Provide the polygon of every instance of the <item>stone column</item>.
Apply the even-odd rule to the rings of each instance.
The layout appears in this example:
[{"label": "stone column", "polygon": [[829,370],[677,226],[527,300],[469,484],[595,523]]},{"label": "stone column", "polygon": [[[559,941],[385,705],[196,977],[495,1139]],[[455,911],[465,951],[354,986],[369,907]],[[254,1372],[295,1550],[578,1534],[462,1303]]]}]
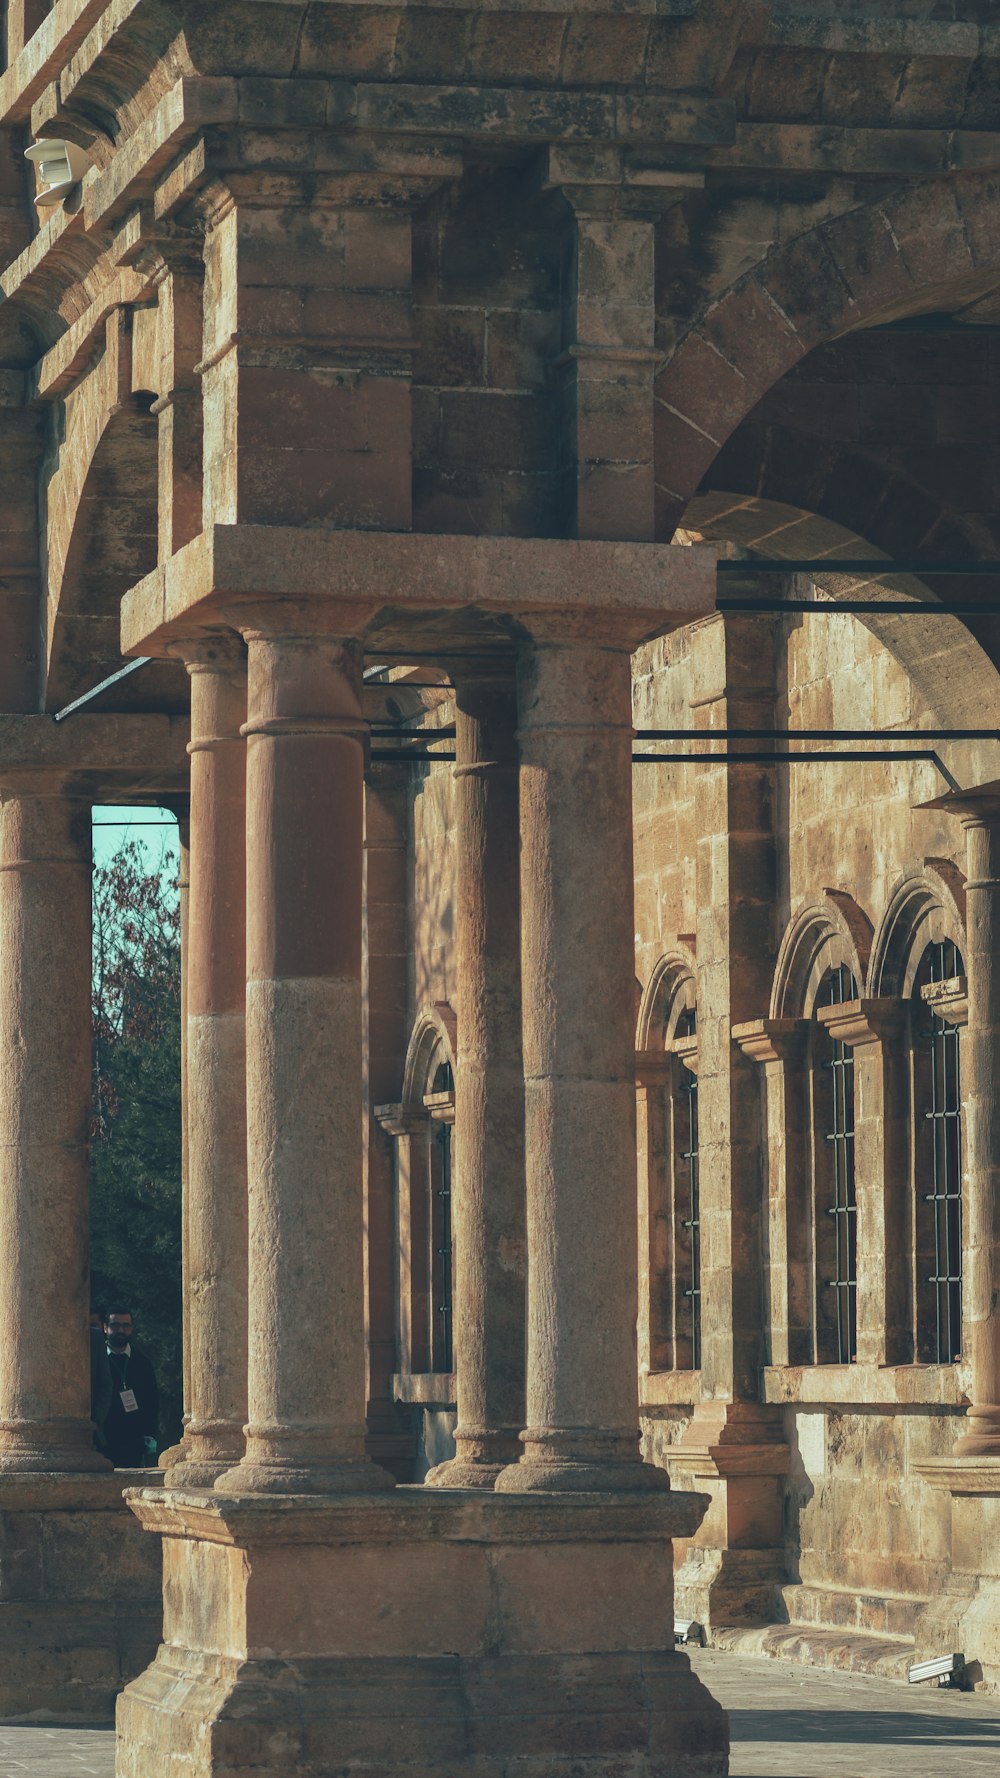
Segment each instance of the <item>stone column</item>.
[{"label": "stone column", "polygon": [[459,995],[455,1117],[455,1363],[458,1411],[455,1458],[431,1471],[426,1480],[433,1485],[492,1487],[502,1468],[518,1459],[524,1412],[525,1291],[524,1086],[522,1066],[518,836],[517,697],[512,668],[480,673],[452,670],[456,691],[456,971]]},{"label": "stone column", "polygon": [[220,1492],[336,1492],[391,1487],[393,1479],[365,1456],[365,1384],[361,1138],[363,1129],[361,980],[364,721],[361,704],[361,650],[357,643],[314,634],[277,634],[248,629],[249,666],[247,741],[247,1101],[249,1196],[248,1442],[243,1462],[215,1483]]},{"label": "stone column", "polygon": [[542,632],[520,661],[522,971],[528,1269],[528,1347],[524,1454],[496,1480],[499,1491],[637,1489],[669,1486],[664,1472],[644,1465],[639,1458],[636,1343],[637,1269],[634,1027],[633,850],[631,802],[631,657],[626,646],[583,639],[573,643]]},{"label": "stone column", "polygon": [[1000,1084],[1000,781],[966,791],[951,792],[922,806],[956,815],[965,831],[967,852],[965,963],[968,987],[968,1023],[962,1049],[967,1229],[963,1244],[963,1327],[967,1334],[963,1355],[971,1369],[971,1398],[966,1429],[953,1446],[957,1457],[1000,1457]]},{"label": "stone column", "polygon": [[88,1334],[88,1138],[91,1090],[91,827],[89,806],[51,779],[0,791],[0,1316],[0,1470],[51,1471],[109,1470],[92,1439]]},{"label": "stone column", "polygon": [[246,667],[242,642],[230,635],[182,645],[191,683],[191,879],[188,922],[186,1054],[187,1126],[188,1419],[183,1460],[170,1471],[171,1486],[208,1486],[242,1456],[247,1397],[247,1211],[245,1041],[245,746],[240,730],[246,714]]}]

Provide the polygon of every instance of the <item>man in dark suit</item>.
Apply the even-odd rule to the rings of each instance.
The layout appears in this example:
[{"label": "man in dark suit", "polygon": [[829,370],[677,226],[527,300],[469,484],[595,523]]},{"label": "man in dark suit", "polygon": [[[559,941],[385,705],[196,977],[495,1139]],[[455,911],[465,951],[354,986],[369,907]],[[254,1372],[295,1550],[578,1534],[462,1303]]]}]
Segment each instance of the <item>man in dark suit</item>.
[{"label": "man in dark suit", "polygon": [[104,1435],[107,1454],[116,1468],[138,1468],[155,1464],[157,1452],[158,1413],[158,1390],[152,1364],[133,1344],[134,1324],[131,1310],[112,1306],[106,1311],[105,1324],[108,1358],[113,1381],[112,1399],[104,1424]]}]

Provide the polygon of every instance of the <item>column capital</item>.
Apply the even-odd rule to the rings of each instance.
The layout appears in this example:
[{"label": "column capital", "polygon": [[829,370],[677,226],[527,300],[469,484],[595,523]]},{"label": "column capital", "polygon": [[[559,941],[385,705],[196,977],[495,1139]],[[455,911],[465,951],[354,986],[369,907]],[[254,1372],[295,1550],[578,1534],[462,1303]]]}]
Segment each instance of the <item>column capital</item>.
[{"label": "column capital", "polygon": [[206,673],[231,674],[239,672],[245,674],[247,655],[245,642],[237,632],[225,630],[195,630],[191,634],[172,637],[167,641],[164,651],[169,657],[181,660],[189,674]]},{"label": "column capital", "polygon": [[1000,826],[1000,780],[994,780],[977,786],[949,792],[915,806],[919,811],[938,811],[955,816],[961,821],[963,828]]},{"label": "column capital", "polygon": [[783,1017],[758,1019],[731,1026],[731,1038],[743,1053],[753,1061],[764,1064],[779,1062],[792,1065],[801,1059],[809,1027],[809,1020]]}]

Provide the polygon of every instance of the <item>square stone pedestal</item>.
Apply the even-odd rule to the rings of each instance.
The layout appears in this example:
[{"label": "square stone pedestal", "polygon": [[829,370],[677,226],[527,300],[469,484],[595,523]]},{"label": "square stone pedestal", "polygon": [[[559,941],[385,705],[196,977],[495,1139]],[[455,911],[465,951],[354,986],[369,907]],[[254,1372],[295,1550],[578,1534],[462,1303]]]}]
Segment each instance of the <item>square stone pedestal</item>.
[{"label": "square stone pedestal", "polygon": [[111,1723],[121,1687],[150,1661],[159,1639],[162,1612],[160,1548],[144,1536],[122,1498],[124,1487],[144,1480],[151,1495],[154,1470],[75,1474],[0,1473],[0,1719],[9,1722]]},{"label": "square stone pedestal", "polygon": [[964,1653],[969,1678],[976,1687],[993,1692],[1000,1691],[1000,1460],[989,1457],[947,1457],[925,1459],[914,1466],[916,1473],[930,1486],[951,1494],[951,1569],[944,1587],[927,1602],[915,1625],[915,1660],[953,1652]]},{"label": "square stone pedestal", "polygon": [[153,1665],[129,1686],[119,1703],[117,1778],[418,1778],[722,1778],[728,1769],[727,1717],[673,1645],[672,1537],[691,1535],[705,1510],[704,1496],[683,1493],[556,1496],[400,1487],[391,1494],[234,1498],[203,1491],[136,1491],[128,1499],[141,1524],[164,1539],[164,1639]]}]

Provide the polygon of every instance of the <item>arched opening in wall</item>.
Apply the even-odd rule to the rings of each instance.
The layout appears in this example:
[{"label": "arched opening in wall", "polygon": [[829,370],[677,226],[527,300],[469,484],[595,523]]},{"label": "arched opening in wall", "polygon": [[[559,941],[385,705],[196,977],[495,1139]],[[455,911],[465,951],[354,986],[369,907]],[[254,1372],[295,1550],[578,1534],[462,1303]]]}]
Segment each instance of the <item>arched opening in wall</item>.
[{"label": "arched opening in wall", "polygon": [[[872,1261],[859,1242],[859,1185],[856,1160],[855,1068],[851,1026],[870,953],[872,928],[863,910],[845,894],[828,892],[823,902],[805,906],[790,923],[779,949],[768,1021],[736,1028],[736,1039],[748,1055],[766,1064],[768,1200],[767,1240],[772,1364],[849,1364],[857,1358],[859,1262]],[[867,1193],[880,1189],[878,1180],[864,1181]]]},{"label": "arched opening in wall", "polygon": [[[72,479],[78,469],[68,442],[60,450],[57,471],[47,484],[47,524],[51,581],[48,590],[44,708],[57,711],[124,665],[120,649],[120,609],[122,596],[157,565],[158,422],[151,410],[152,394],[137,393],[111,412],[76,495]],[[107,693],[93,708],[183,711],[188,707],[188,685],[182,662],[154,661]]]},{"label": "arched opening in wall", "polygon": [[962,1032],[969,1016],[964,965],[965,889],[961,873],[946,860],[934,859],[898,880],[874,939],[868,985],[872,1006],[889,1010],[893,1049],[883,1075],[882,1119],[887,1200],[885,1304],[888,1352],[899,1363],[952,1364],[962,1353],[963,1111],[961,1077]]},{"label": "arched opening in wall", "polygon": [[397,1338],[397,1399],[450,1407],[453,1397],[455,1294],[455,1261],[452,1212],[454,1185],[453,1131],[455,1112],[455,1021],[450,1005],[440,1003],[424,1008],[415,1022],[405,1058],[401,1103],[377,1107],[376,1116],[395,1142],[398,1301]]},{"label": "arched opening in wall", "polygon": [[442,1059],[434,1069],[429,1092],[424,1099],[430,1118],[430,1132],[429,1297],[429,1329],[430,1371],[448,1375],[454,1369],[454,1252],[452,1202],[453,1194],[453,1138],[455,1095],[454,1071],[450,1060]]},{"label": "arched opening in wall", "polygon": [[643,1202],[640,1211],[640,1365],[651,1372],[696,1370],[700,1367],[702,1314],[701,1277],[700,1152],[698,1105],[698,1039],[694,961],[678,954],[659,960],[640,1005],[637,1045],[639,1180]]},{"label": "arched opening in wall", "polygon": [[858,984],[852,971],[842,962],[827,971],[821,982],[812,1024],[809,1077],[813,1135],[814,1323],[814,1363],[852,1363],[857,1355],[857,1204],[855,1159],[854,1053],[852,1047],[829,1031],[817,1015],[823,1007],[837,1007],[858,997]]},{"label": "arched opening in wall", "polygon": [[964,961],[957,945],[951,937],[931,941],[924,947],[915,975],[910,1004],[913,1173],[915,1351],[918,1362],[953,1363],[962,1353],[963,1232],[961,1043],[959,1018],[965,1008]]}]

